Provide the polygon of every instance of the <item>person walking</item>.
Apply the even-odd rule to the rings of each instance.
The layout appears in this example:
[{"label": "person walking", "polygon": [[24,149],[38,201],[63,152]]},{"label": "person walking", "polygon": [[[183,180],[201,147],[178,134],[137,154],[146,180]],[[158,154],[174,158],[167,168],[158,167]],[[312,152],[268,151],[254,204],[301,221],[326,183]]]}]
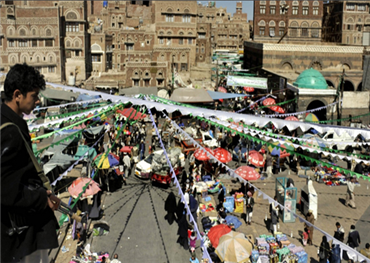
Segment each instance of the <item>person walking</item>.
[{"label": "person walking", "polygon": [[118,254],[114,254],[114,259],[110,262],[113,263],[120,263],[122,262],[118,260]]},{"label": "person walking", "polygon": [[50,198],[51,191],[44,189],[43,183],[36,170],[27,150],[23,137],[28,145],[32,149],[28,126],[22,115],[31,113],[39,102],[39,92],[45,89],[45,77],[32,67],[25,64],[16,64],[9,70],[4,83],[4,91],[5,97],[4,102],[1,106],[1,125],[8,123],[14,124],[3,128],[1,134],[1,252],[1,262],[48,262],[48,250],[59,247],[57,235],[58,223],[54,214],[55,207]]},{"label": "person walking", "polygon": [[246,223],[249,225],[251,225],[251,223],[253,212],[254,203],[254,199],[251,192],[249,191],[247,192],[246,209]]},{"label": "person walking", "polygon": [[370,244],[368,243],[366,243],[365,248],[360,250],[360,253],[366,257],[370,259]]},{"label": "person walking", "polygon": [[[351,225],[348,237],[347,243],[349,246],[355,250],[357,250],[357,249],[361,243],[359,232],[355,229],[355,225]],[[356,254],[353,253],[349,251],[347,251],[347,254],[350,262],[352,263],[356,261]]]},{"label": "person walking", "polygon": [[266,152],[266,170],[267,178],[271,178],[272,177],[272,173],[273,161],[271,154],[268,152]]},{"label": "person walking", "polygon": [[355,179],[354,177],[350,177],[350,181],[347,184],[347,189],[345,205],[347,208],[349,204],[350,205],[352,209],[356,209],[355,202],[354,188],[355,186]]},{"label": "person walking", "polygon": [[313,227],[315,219],[314,218],[313,212],[310,208],[306,216],[306,221],[307,221],[312,224],[312,226],[305,223],[305,227],[309,230],[309,235],[307,243],[308,245],[312,245],[313,239],[313,233],[314,227]]},{"label": "person walking", "polygon": [[124,155],[123,159],[123,163],[125,168],[125,176],[126,178],[129,177],[129,176],[131,172],[131,160],[128,154],[129,153],[124,152],[123,155]]},{"label": "person walking", "polygon": [[345,230],[344,229],[339,222],[336,222],[336,229],[334,233],[334,238],[335,238],[342,242],[344,241]]},{"label": "person walking", "polygon": [[323,236],[322,238],[322,242],[321,242],[318,255],[319,259],[319,263],[327,263],[327,261],[329,257],[330,247],[328,242],[326,236]]},{"label": "person walking", "polygon": [[[279,216],[278,218],[280,208],[278,204],[277,206],[273,201],[270,205],[270,209],[271,225],[270,229],[273,234],[275,234],[276,231],[277,233],[277,225],[279,221]],[[274,201],[277,201],[277,196],[274,196]]]},{"label": "person walking", "polygon": [[145,156],[145,145],[144,140],[141,140],[139,147],[140,151],[140,160],[143,160]]}]

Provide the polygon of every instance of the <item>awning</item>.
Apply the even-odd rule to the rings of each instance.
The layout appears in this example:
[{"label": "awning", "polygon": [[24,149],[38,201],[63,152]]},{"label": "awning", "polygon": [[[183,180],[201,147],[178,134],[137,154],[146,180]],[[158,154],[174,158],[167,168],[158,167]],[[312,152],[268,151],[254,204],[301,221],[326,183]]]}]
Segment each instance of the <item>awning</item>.
[{"label": "awning", "polygon": [[261,89],[267,89],[267,78],[248,77],[238,76],[228,76],[227,79],[227,85],[230,86],[246,86]]},{"label": "awning", "polygon": [[120,89],[119,91],[119,95],[131,96],[140,94],[149,95],[153,95],[157,96],[158,89],[156,88],[158,87],[131,87],[133,88],[128,88]]},{"label": "awning", "polygon": [[229,93],[218,92],[214,91],[207,91],[209,95],[210,95],[213,100],[225,99],[229,99],[239,97],[245,97],[249,95],[245,94]]},{"label": "awning", "polygon": [[81,158],[83,156],[87,157],[91,160],[95,158],[97,154],[96,150],[93,148],[92,148],[89,150],[90,147],[86,145],[79,145],[76,154],[74,155],[74,159],[77,160]]},{"label": "awning", "polygon": [[213,101],[212,97],[210,96],[206,90],[202,89],[195,89],[181,88],[179,89],[175,89],[172,94],[170,98],[170,100],[177,101],[175,102],[190,103],[212,103]]},{"label": "awning", "polygon": [[59,90],[47,88],[45,90],[41,92],[43,96],[49,99],[54,99],[66,101],[75,101],[75,100],[80,94],[81,93],[77,93],[63,90]]},{"label": "awning", "polygon": [[[58,144],[51,147],[47,149],[42,153],[41,157],[53,155],[63,152],[64,150],[74,142],[78,142],[80,138],[80,136],[75,136],[73,137],[70,135],[77,132],[79,132],[75,130],[68,133],[63,133],[63,135],[59,136],[55,136],[52,143],[56,143],[59,141],[63,140],[62,142],[58,143]],[[68,137],[71,136],[70,138],[67,138],[65,137]],[[66,139],[64,140],[62,139],[66,138]]]},{"label": "awning", "polygon": [[90,134],[91,135],[95,135],[93,136],[100,134],[104,128],[106,126],[100,125],[102,126],[93,127],[85,128],[83,132],[86,133]]},{"label": "awning", "polygon": [[43,166],[44,173],[47,174],[55,168],[58,167],[62,170],[60,171],[64,171],[76,160],[71,156],[66,154],[62,154],[61,152],[57,153]]},{"label": "awning", "polygon": [[[97,95],[93,96],[88,95],[84,94],[80,94],[77,99],[76,101],[87,101],[101,98],[101,97]],[[85,107],[87,106],[87,103],[83,104],[82,103],[83,107]]]}]

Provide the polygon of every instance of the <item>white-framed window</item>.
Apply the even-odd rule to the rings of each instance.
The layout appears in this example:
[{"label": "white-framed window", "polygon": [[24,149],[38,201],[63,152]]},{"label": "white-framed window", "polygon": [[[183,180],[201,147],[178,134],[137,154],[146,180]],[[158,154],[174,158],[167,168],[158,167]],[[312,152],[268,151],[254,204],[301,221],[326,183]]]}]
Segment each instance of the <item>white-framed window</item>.
[{"label": "white-framed window", "polygon": [[354,11],[355,9],[355,4],[351,3],[346,3],[346,10]]},{"label": "white-framed window", "polygon": [[313,7],[313,15],[319,15],[319,7]]},{"label": "white-framed window", "polygon": [[274,27],[270,27],[269,30],[269,35],[273,37],[275,36],[275,28]]},{"label": "white-framed window", "polygon": [[259,34],[260,36],[264,36],[265,34],[265,27],[259,27]]},{"label": "white-framed window", "polygon": [[31,46],[33,47],[37,47],[38,45],[37,40],[36,39],[32,39],[31,42]]},{"label": "white-framed window", "polygon": [[276,12],[276,6],[270,6],[270,14],[273,14],[273,16]]},{"label": "white-framed window", "polygon": [[182,22],[185,23],[191,23],[191,16],[189,15],[183,15],[182,18]]},{"label": "white-framed window", "polygon": [[266,6],[260,6],[260,14],[265,14],[266,12]]},{"label": "white-framed window", "polygon": [[78,23],[66,22],[66,32],[79,32],[79,25]]},{"label": "white-framed window", "polygon": [[171,15],[167,14],[166,17],[166,22],[174,22],[174,15]]},{"label": "white-framed window", "polygon": [[18,47],[28,47],[28,41],[26,40],[18,40]]},{"label": "white-framed window", "polygon": [[307,6],[303,6],[302,10],[302,14],[304,15],[308,15],[309,11],[309,7]]},{"label": "white-framed window", "polygon": [[166,43],[167,45],[171,45],[172,43],[172,38],[167,38],[167,42]]},{"label": "white-framed window", "polygon": [[292,14],[294,15],[298,15],[298,6],[293,6],[292,9]]},{"label": "white-framed window", "polygon": [[8,40],[8,47],[15,47],[15,41],[13,40]]},{"label": "white-framed window", "polygon": [[279,36],[283,36],[285,31],[285,28],[284,27],[280,27],[279,30]]},{"label": "white-framed window", "polygon": [[366,11],[366,4],[358,4],[357,6],[357,10],[360,11]]},{"label": "white-framed window", "polygon": [[126,45],[125,43],[126,49],[127,50],[134,50],[134,44],[128,43]]},{"label": "white-framed window", "polygon": [[135,86],[139,86],[139,80],[135,79],[134,81],[133,79],[134,85]]},{"label": "white-framed window", "polygon": [[203,39],[207,38],[206,37],[206,33],[198,33],[198,38]]},{"label": "white-framed window", "polygon": [[91,55],[92,59],[92,62],[101,62],[101,54],[93,54]]},{"label": "white-framed window", "polygon": [[53,45],[53,40],[51,39],[46,39],[45,42],[45,47],[52,47]]},{"label": "white-framed window", "polygon": [[48,66],[48,73],[55,73],[55,67],[53,66]]},{"label": "white-framed window", "polygon": [[159,39],[159,44],[164,44],[164,39],[165,38],[161,37]]},{"label": "white-framed window", "polygon": [[191,45],[193,44],[193,39],[192,38],[188,38],[188,44]]},{"label": "white-framed window", "polygon": [[182,45],[184,44],[184,39],[183,38],[179,38],[179,44]]},{"label": "white-framed window", "polygon": [[313,28],[315,29],[311,29],[311,37],[314,38],[319,38],[319,29]]}]

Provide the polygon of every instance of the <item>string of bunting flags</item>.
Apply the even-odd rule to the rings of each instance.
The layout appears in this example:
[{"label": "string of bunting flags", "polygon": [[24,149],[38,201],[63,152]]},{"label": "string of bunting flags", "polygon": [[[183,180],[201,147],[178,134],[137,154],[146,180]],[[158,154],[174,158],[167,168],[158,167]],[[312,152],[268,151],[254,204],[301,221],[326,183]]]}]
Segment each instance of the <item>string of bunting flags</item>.
[{"label": "string of bunting flags", "polygon": [[203,148],[203,147],[184,131],[174,122],[166,115],[167,120],[169,120],[175,129],[180,132],[192,142],[197,148],[202,150],[206,153],[208,157],[213,159],[216,162],[227,170],[234,178],[238,178],[238,180],[245,184],[247,184],[255,189],[255,192],[258,192],[258,196],[262,195],[263,199],[267,199],[270,204],[274,202],[276,206],[279,206],[283,210],[292,214],[296,218],[298,218],[300,222],[303,222],[312,227],[326,236],[328,242],[333,240],[333,244],[337,244],[340,246],[342,253],[344,249],[349,253],[356,255],[358,259],[358,261],[362,262],[366,261],[366,262],[370,263],[370,259],[367,258],[363,255],[354,249],[343,243],[326,232],[314,225],[309,222],[286,207],[276,201],[258,188],[256,186],[237,175],[234,170],[233,170],[226,165],[222,163],[210,153]]},{"label": "string of bunting flags", "polygon": [[[168,157],[166,150],[164,146],[160,135],[154,119],[152,114],[150,108],[147,108],[149,114],[151,118],[152,124],[155,130],[156,134],[159,139],[160,145],[163,150],[163,153],[166,159],[166,161],[170,169],[171,174],[175,184],[179,191],[179,195],[181,196],[181,201],[184,203],[187,213],[190,222],[193,222],[194,230],[197,234],[197,239],[202,241],[201,242],[201,246],[203,249],[203,258],[207,258],[210,263],[212,262],[211,258],[206,248],[203,243],[203,240],[196,221],[192,215],[189,206],[185,200],[185,198],[180,186],[179,181],[178,181],[171,163]],[[143,100],[146,100],[145,96]]]},{"label": "string of bunting flags", "polygon": [[260,108],[260,109],[273,107],[274,106],[279,106],[293,102],[297,100],[297,98],[292,99],[287,101],[285,101],[271,105],[263,106],[258,107]]},{"label": "string of bunting flags", "polygon": [[96,103],[100,101],[102,99],[100,98],[96,99],[84,101],[81,101],[68,103],[56,105],[43,107],[38,107],[33,110],[33,112],[42,110],[47,109],[52,107],[54,108],[58,108],[65,107],[71,105],[78,105],[85,104]]},{"label": "string of bunting flags", "polygon": [[263,115],[263,117],[272,118],[281,117],[285,117],[299,115],[307,113],[309,113],[322,110],[323,109],[327,109],[325,108],[331,107],[335,105],[340,102],[342,102],[342,100],[331,103],[325,106],[320,107],[313,109],[299,112],[289,113],[281,114]]}]

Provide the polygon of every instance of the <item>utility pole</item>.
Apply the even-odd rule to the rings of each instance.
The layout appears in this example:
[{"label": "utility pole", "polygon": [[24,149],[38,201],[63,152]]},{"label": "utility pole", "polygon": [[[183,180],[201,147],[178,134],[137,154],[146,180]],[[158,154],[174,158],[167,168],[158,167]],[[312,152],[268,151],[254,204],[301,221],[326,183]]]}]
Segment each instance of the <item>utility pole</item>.
[{"label": "utility pole", "polygon": [[217,62],[216,67],[216,90],[217,88],[219,83],[218,79],[219,81],[219,77],[218,64],[218,59],[215,61]]},{"label": "utility pole", "polygon": [[338,101],[337,106],[337,125],[341,125],[341,121],[340,121],[342,113],[342,104],[341,100],[343,99],[344,83],[344,80],[345,70],[343,67],[343,71],[341,77],[341,81],[338,87],[339,90],[337,92]]}]

